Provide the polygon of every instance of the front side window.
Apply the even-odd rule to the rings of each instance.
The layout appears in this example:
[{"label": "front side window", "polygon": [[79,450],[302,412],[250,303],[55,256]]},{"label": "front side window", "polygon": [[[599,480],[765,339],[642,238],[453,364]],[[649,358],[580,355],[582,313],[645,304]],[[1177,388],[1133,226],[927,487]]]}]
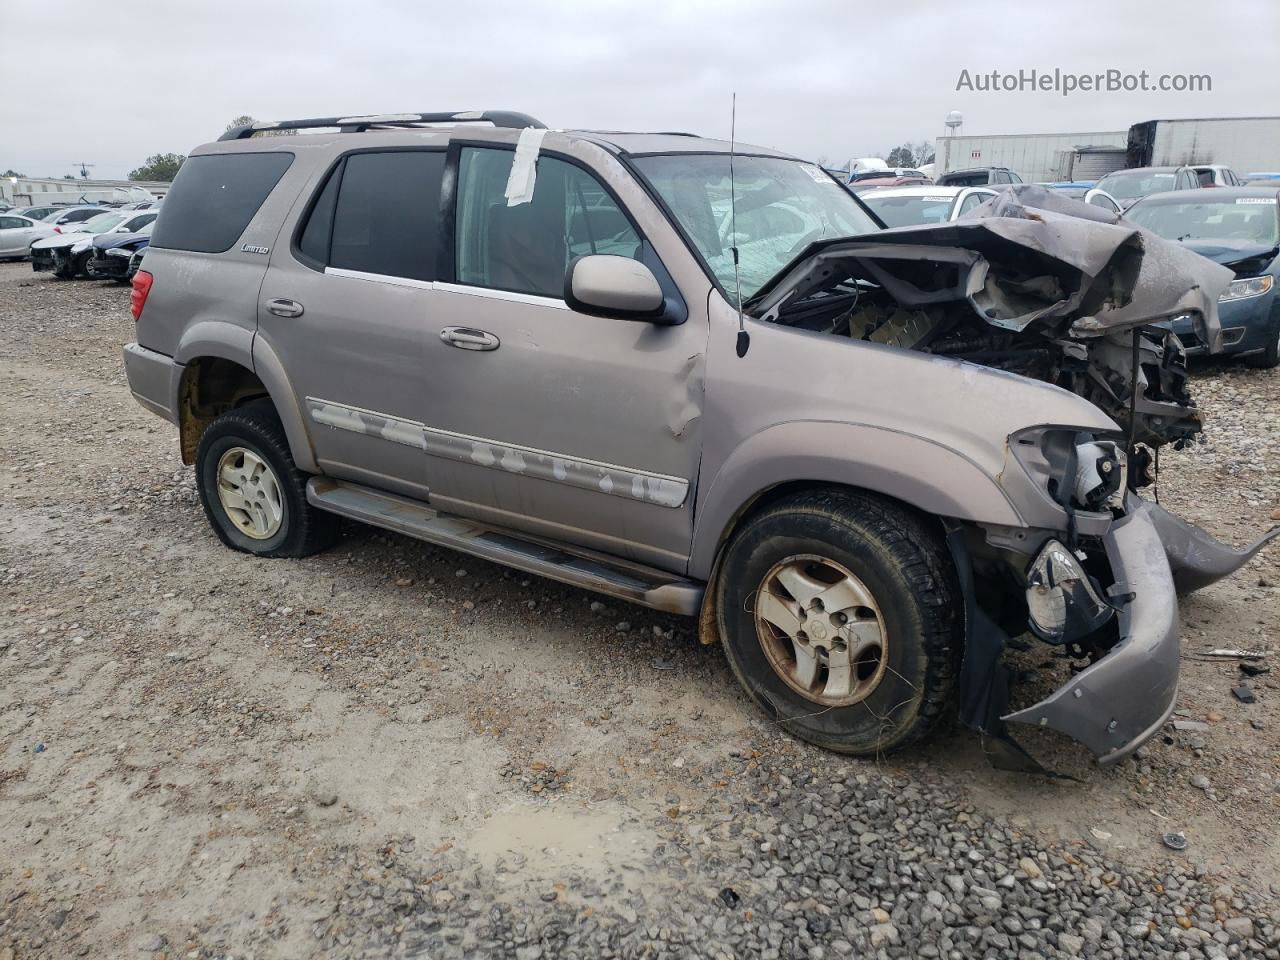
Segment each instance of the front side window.
[{"label": "front side window", "polygon": [[108,231],[118,225],[125,218],[121,215],[117,214],[98,214],[87,219],[85,223],[85,232],[94,233],[100,233]]},{"label": "front side window", "polygon": [[965,214],[985,202],[993,194],[981,193],[971,193],[963,202],[959,211],[959,215]]},{"label": "front side window", "polygon": [[1095,192],[1088,198],[1087,202],[1105,209],[1112,213],[1119,213],[1120,211],[1116,204],[1104,194],[1099,192]]},{"label": "front side window", "polygon": [[439,240],[440,189],[445,162],[444,151],[410,150],[354,153],[346,157],[329,175],[316,200],[298,240],[298,250],[316,265],[425,281],[435,279]]},{"label": "front side window", "polygon": [[16,217],[0,217],[0,229],[19,229],[28,226],[26,221]]},{"label": "front side window", "polygon": [[515,154],[509,150],[466,147],[460,154],[456,224],[456,277],[458,283],[557,298],[562,298],[568,262],[579,255],[604,254],[640,259],[644,250],[641,238],[619,205],[594,176],[572,163],[546,155],[538,157],[532,200],[509,206],[505,194]]},{"label": "front side window", "polygon": [[[749,299],[813,241],[871,233],[879,229],[851,194],[812,164],[784,158],[738,156],[734,158],[732,199],[728,154],[679,154],[635,158],[635,165],[662,198],[720,286],[726,292],[736,289],[732,248],[739,249],[742,298]],[[734,234],[734,206],[737,222]]]},{"label": "front side window", "polygon": [[137,231],[154,221],[156,214],[148,214],[135,217],[127,221],[125,225],[128,230],[133,231]]},{"label": "front side window", "polygon": [[60,223],[72,223],[83,222],[103,215],[97,210],[93,209],[71,210],[61,219]]}]

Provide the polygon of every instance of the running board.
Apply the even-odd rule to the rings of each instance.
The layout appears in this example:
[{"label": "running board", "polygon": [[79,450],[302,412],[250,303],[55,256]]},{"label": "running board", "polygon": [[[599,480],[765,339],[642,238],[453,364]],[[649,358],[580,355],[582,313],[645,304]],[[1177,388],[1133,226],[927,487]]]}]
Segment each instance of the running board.
[{"label": "running board", "polygon": [[307,500],[319,509],[508,566],[516,569],[667,612],[690,616],[699,614],[704,586],[656,569],[580,549],[557,546],[438,511],[412,499],[345,481],[314,477],[307,484]]}]

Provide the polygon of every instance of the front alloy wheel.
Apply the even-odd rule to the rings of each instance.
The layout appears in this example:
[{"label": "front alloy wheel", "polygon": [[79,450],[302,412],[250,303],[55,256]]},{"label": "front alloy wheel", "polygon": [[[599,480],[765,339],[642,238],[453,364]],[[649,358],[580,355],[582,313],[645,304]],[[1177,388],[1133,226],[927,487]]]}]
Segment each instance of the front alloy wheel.
[{"label": "front alloy wheel", "polygon": [[866,698],[883,678],[887,662],[885,654],[886,635],[878,606],[864,583],[840,563],[813,554],[786,558],[770,569],[755,597],[756,633],[771,667],[788,686],[810,701],[826,706],[849,706]]},{"label": "front alloy wheel", "polygon": [[963,636],[963,601],[954,567],[939,524],[891,500],[868,493],[836,488],[811,490],[782,499],[745,518],[724,549],[713,595],[722,643],[734,675],[771,720],[800,738],[831,750],[858,755],[878,755],[924,737],[946,713],[954,685]]}]

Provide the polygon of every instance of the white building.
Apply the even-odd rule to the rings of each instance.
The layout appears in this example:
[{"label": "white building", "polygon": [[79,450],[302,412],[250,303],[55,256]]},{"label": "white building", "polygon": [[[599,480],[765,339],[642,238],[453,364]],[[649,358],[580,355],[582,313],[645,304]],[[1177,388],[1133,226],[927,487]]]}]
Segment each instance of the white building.
[{"label": "white building", "polygon": [[18,208],[64,204],[127,202],[157,199],[164,196],[170,186],[169,182],[115,180],[71,179],[28,177],[0,177],[0,201]]}]

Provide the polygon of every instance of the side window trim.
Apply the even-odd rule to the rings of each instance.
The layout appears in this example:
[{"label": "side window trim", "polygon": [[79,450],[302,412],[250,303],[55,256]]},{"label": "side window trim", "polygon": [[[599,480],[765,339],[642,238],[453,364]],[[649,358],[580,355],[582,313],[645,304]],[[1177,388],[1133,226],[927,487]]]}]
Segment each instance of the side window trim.
[{"label": "side window trim", "polygon": [[[402,280],[416,287],[431,287],[431,282],[411,278],[331,267],[327,261],[331,259],[337,200],[342,188],[342,179],[345,175],[347,158],[355,155],[375,153],[416,152],[452,154],[452,143],[448,147],[407,145],[359,147],[346,150],[336,156],[312,187],[306,203],[291,232],[290,253],[297,262],[317,272],[338,276],[354,276],[361,279]],[[325,246],[325,262],[319,262],[301,250],[300,244],[302,235],[331,179],[337,176],[334,195],[335,215],[331,216]],[[442,204],[448,188],[449,165],[447,158],[441,185]]]}]

